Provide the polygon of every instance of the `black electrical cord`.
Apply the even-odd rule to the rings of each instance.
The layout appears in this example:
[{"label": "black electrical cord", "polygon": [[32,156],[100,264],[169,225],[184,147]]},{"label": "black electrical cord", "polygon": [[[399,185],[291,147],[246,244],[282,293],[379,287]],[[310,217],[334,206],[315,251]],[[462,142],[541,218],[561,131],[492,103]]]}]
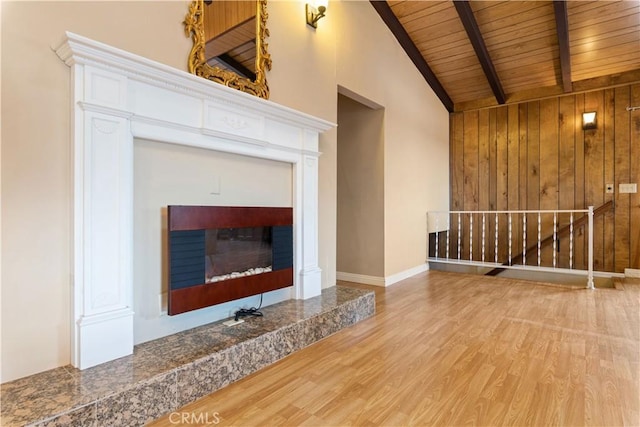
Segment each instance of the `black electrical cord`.
[{"label": "black electrical cord", "polygon": [[259,311],[262,305],[263,299],[263,294],[261,294],[260,297],[260,303],[258,307],[257,308],[253,307],[248,309],[244,309],[242,308],[236,311],[235,314],[235,321],[238,321],[240,317],[250,316],[261,317],[263,316],[263,312]]}]

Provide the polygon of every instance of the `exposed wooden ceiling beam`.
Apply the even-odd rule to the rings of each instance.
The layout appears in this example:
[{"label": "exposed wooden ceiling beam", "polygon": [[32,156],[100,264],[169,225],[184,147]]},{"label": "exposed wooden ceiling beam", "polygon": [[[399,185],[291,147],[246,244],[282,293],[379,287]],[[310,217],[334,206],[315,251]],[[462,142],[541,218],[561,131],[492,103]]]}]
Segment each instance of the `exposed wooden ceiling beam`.
[{"label": "exposed wooden ceiling beam", "polygon": [[555,0],[553,1],[557,35],[560,55],[560,59],[563,91],[566,93],[572,92],[571,67],[570,50],[568,28],[568,24],[567,3],[564,1]]},{"label": "exposed wooden ceiling beam", "polygon": [[498,104],[504,104],[506,101],[506,97],[498,76],[490,57],[468,0],[453,0],[454,5],[467,34],[469,39],[473,46],[477,57],[480,63],[493,92]]},{"label": "exposed wooden ceiling beam", "polygon": [[247,68],[242,64],[236,60],[229,54],[225,53],[226,54],[218,55],[217,59],[239,74],[253,81],[256,77],[255,73]]},{"label": "exposed wooden ceiling beam", "polygon": [[374,8],[394,35],[409,57],[448,111],[453,113],[454,104],[449,96],[429,66],[419,50],[415,45],[406,31],[386,1],[369,0]]}]

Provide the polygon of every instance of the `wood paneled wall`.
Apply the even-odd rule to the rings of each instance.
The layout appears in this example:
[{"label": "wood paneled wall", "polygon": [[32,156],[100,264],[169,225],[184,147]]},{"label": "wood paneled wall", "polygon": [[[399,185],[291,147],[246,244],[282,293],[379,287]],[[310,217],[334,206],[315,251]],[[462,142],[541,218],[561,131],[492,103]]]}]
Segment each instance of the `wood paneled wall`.
[{"label": "wood paneled wall", "polygon": [[[640,183],[640,111],[628,112],[626,106],[640,106],[640,84],[478,110],[453,113],[450,118],[451,210],[585,209],[590,205],[597,207],[610,200],[615,201],[614,209],[594,221],[594,269],[601,271],[623,272],[625,268],[640,269],[640,194],[619,194],[619,183]],[[582,269],[586,263],[585,230],[579,228],[575,235],[575,266]],[[586,111],[596,111],[598,126],[593,130],[582,130],[582,113]],[[561,243],[559,254],[560,266],[568,267],[568,248]],[[543,224],[543,238],[552,232],[552,224]],[[606,184],[614,184],[615,194],[605,193]],[[519,222],[514,229],[514,235],[522,234]],[[527,227],[537,227],[537,221],[532,218]],[[505,260],[504,248],[499,247],[500,259]],[[474,243],[474,251],[482,245]],[[548,248],[543,256],[550,257]],[[522,242],[513,240],[516,247]]]}]

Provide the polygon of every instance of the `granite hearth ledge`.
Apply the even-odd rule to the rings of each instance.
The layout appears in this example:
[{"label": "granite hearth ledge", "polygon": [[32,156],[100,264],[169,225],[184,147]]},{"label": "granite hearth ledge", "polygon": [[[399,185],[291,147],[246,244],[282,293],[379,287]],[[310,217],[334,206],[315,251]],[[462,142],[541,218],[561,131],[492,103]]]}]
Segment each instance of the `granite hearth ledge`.
[{"label": "granite hearth ledge", "polygon": [[346,287],[333,287],[323,290],[320,296],[304,300],[288,300],[262,309],[265,317],[247,318],[244,324],[228,327],[216,322],[136,346],[134,354],[81,371],[70,366],[65,366],[1,385],[2,401],[0,421],[1,426],[105,426],[122,425],[139,426],[158,418],[271,364],[302,348],[373,315],[375,311],[374,292]]}]

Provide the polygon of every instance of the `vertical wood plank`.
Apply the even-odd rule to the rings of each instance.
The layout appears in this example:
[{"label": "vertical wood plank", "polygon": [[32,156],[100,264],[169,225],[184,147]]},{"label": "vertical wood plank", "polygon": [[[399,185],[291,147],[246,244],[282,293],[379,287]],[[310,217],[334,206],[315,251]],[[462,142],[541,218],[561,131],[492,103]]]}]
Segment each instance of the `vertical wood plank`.
[{"label": "vertical wood plank", "polygon": [[[558,208],[562,210],[575,209],[576,155],[576,97],[572,95],[560,97],[559,102],[559,145],[558,149],[559,155],[558,175],[559,187],[559,199]],[[563,238],[558,245],[558,267],[565,268],[569,268],[569,238]],[[560,215],[557,222],[561,225],[567,225],[570,218],[566,215]]]},{"label": "vertical wood plank", "polygon": [[[636,269],[640,269],[640,193],[634,193],[630,195],[630,268]],[[630,156],[631,160],[630,171],[630,182],[640,184],[640,109],[630,113],[631,117],[630,142]],[[640,84],[636,84],[631,86],[631,106],[640,106]]]},{"label": "vertical wood plank", "polygon": [[[605,189],[603,193],[603,202],[614,200],[614,193],[606,193],[606,184],[614,184],[615,180],[614,160],[615,154],[614,146],[615,142],[615,93],[614,89],[606,89],[604,92],[604,118],[604,158],[603,185]],[[602,217],[603,227],[603,262],[601,270],[606,271],[614,271],[614,257],[615,253],[614,244],[614,231],[615,219],[614,210],[611,210]]]},{"label": "vertical wood plank", "polygon": [[[527,110],[527,172],[526,199],[526,210],[538,210],[540,206],[540,128],[540,101],[533,101],[528,103]],[[538,216],[530,213],[527,218],[527,247],[531,247],[537,243],[537,222]],[[529,251],[527,254],[527,264],[532,265],[537,265],[537,251]]]},{"label": "vertical wood plank", "polygon": [[[478,158],[478,210],[484,211],[489,209],[490,191],[490,163],[489,132],[490,128],[489,117],[489,110],[485,109],[479,111],[478,116],[479,125],[478,126],[478,145],[479,149]],[[482,214],[477,217],[478,223],[478,231],[475,236],[476,240],[474,243],[474,256],[476,260],[482,260]],[[488,253],[486,221],[485,215],[485,260]]]},{"label": "vertical wood plank", "polygon": [[[519,170],[520,160],[520,152],[519,109],[518,105],[509,105],[508,107],[508,210],[517,210],[520,208],[519,201],[520,174]],[[513,222],[512,231],[513,235],[511,241],[512,246],[515,251],[512,255],[516,254],[520,251],[516,250],[521,246],[520,222],[516,216]],[[505,234],[505,245],[508,245],[508,239]]]},{"label": "vertical wood plank", "polygon": [[615,148],[615,218],[614,231],[615,251],[614,257],[615,267],[613,271],[621,273],[629,266],[630,254],[630,230],[629,226],[630,220],[630,195],[619,193],[619,184],[629,182],[630,174],[630,138],[631,134],[630,121],[630,113],[626,111],[626,107],[630,105],[630,86],[615,88],[615,136],[614,140]]},{"label": "vertical wood plank", "polygon": [[528,139],[527,133],[528,129],[528,110],[529,104],[525,103],[519,105],[519,153],[519,176],[518,209],[523,210],[527,208],[527,195],[526,191],[527,187],[528,169],[527,157],[528,153],[527,143]]},{"label": "vertical wood plank", "polygon": [[[451,211],[463,210],[464,167],[464,117],[463,113],[452,113],[450,120],[452,128],[450,133],[451,137],[450,152],[451,166],[450,170],[451,176]],[[457,216],[452,215],[450,222],[450,257],[457,259],[458,255],[456,242],[458,234],[456,224]]]},{"label": "vertical wood plank", "polygon": [[[584,111],[584,94],[576,94],[574,131],[576,136],[575,141],[575,164],[574,209],[585,209],[585,143],[584,132],[582,129],[582,114]],[[584,227],[574,230],[574,268],[584,269],[586,265],[584,255],[585,254],[584,247],[585,242]]]},{"label": "vertical wood plank", "polygon": [[451,185],[450,194],[451,199],[450,202],[451,210],[461,210],[463,205],[463,181],[464,177],[463,168],[463,153],[464,133],[464,118],[462,113],[452,113],[450,116],[450,124],[451,128],[450,135],[450,157],[451,161],[450,176]]},{"label": "vertical wood plank", "polygon": [[[596,111],[598,119],[598,125],[596,129],[584,130],[585,150],[584,154],[585,162],[585,207],[592,206],[597,208],[603,204],[604,198],[604,91],[585,92],[585,111]],[[604,247],[603,243],[604,229],[604,221],[602,217],[594,218],[594,270],[602,270],[604,267]],[[588,229],[584,229],[588,234]]]},{"label": "vertical wood plank", "polygon": [[[519,182],[518,209],[523,210],[527,210],[528,164],[527,158],[528,154],[528,109],[529,105],[527,103],[519,104]],[[519,231],[518,235],[519,239],[519,243],[514,252],[515,254],[522,253],[524,243],[528,246],[532,243],[527,239],[523,242],[525,230],[523,228],[523,214],[518,214]],[[516,262],[522,265],[522,257]]]},{"label": "vertical wood plank", "polygon": [[498,174],[499,168],[497,164],[498,152],[498,137],[497,124],[496,122],[498,109],[492,108],[488,110],[489,112],[489,210],[497,210],[497,198]]},{"label": "vertical wood plank", "polygon": [[[509,166],[508,147],[508,108],[505,106],[495,108],[496,112],[496,210],[508,210],[508,170]],[[507,247],[505,243],[505,236],[507,236],[507,223],[504,215],[500,215],[498,228],[501,239],[498,244],[498,258],[501,263],[507,260]]]},{"label": "vertical wood plank", "polygon": [[[558,108],[559,103],[557,98],[542,100],[540,104],[540,203],[539,208],[542,210],[551,210],[558,209],[558,193],[559,189],[558,185],[559,173],[559,151]],[[541,238],[543,239],[553,234],[553,215],[542,215],[542,229]],[[543,248],[543,265],[553,266],[552,244],[546,248]]]},{"label": "vertical wood plank", "polygon": [[[498,172],[497,159],[498,155],[496,119],[497,115],[497,108],[488,109],[489,117],[489,190],[488,210],[493,211],[497,209],[497,179]],[[487,229],[487,260],[493,261],[495,253],[495,223],[492,216]]]},{"label": "vertical wood plank", "polygon": [[[464,114],[464,187],[463,192],[464,196],[463,207],[465,211],[473,211],[478,210],[479,204],[478,186],[479,168],[479,161],[478,163],[479,152],[478,137],[479,133],[478,118],[479,114],[477,110],[462,113]],[[471,235],[470,230],[470,222],[465,218],[463,229],[463,259],[470,259],[469,249]],[[473,225],[473,238],[475,241],[477,234],[477,220]],[[477,248],[477,243],[473,245]],[[474,255],[476,253],[474,247]]]}]

